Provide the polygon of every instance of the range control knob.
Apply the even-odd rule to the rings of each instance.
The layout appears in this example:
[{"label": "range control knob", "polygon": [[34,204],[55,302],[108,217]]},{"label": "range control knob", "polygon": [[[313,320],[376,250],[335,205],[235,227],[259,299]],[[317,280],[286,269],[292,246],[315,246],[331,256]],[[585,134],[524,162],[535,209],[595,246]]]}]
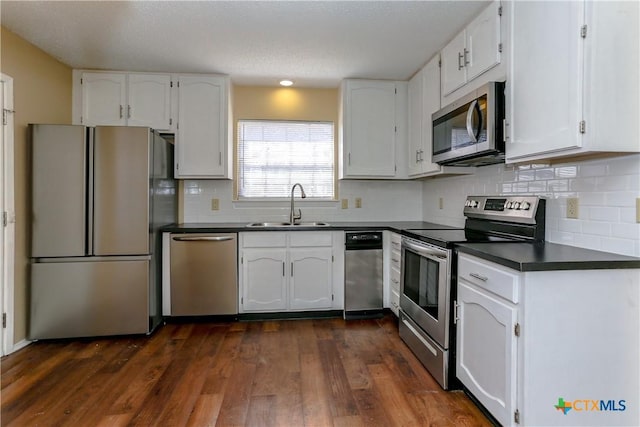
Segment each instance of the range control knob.
[{"label": "range control knob", "polygon": [[516,210],[520,208],[521,203],[517,201],[512,203],[512,209],[515,209]]},{"label": "range control knob", "polygon": [[466,200],[464,205],[465,207],[469,207],[470,205],[470,201],[468,200]]},{"label": "range control knob", "polygon": [[478,207],[479,203],[477,202],[479,201],[473,200],[472,199],[470,207],[471,206],[473,208],[474,208]]},{"label": "range control knob", "polygon": [[529,202],[525,201],[521,203],[520,209],[523,210],[529,210],[531,206],[531,204]]},{"label": "range control knob", "polygon": [[511,209],[512,203],[513,202],[509,201],[507,203],[506,201],[505,208],[506,209]]}]

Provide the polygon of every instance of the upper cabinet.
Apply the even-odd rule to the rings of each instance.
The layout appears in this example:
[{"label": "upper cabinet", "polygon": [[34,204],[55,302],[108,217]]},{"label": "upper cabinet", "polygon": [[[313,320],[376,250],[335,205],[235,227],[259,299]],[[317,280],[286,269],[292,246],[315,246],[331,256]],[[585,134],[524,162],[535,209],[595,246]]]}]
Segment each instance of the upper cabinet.
[{"label": "upper cabinet", "polygon": [[178,119],[176,139],[176,163],[175,174],[176,178],[217,179],[230,179],[232,172],[232,142],[230,120],[230,80],[228,76],[215,76],[179,75],[178,80]]},{"label": "upper cabinet", "polygon": [[440,110],[440,57],[436,54],[410,81],[408,87],[408,137],[407,170],[409,178],[418,178],[446,174],[463,173],[468,174],[473,172],[476,168],[464,167],[454,167],[440,166],[432,161],[432,114]]},{"label": "upper cabinet", "polygon": [[[397,170],[397,147],[404,147],[404,141],[400,141],[399,135],[402,130],[406,133],[406,83],[390,81],[366,80],[344,80],[341,87],[341,102],[339,142],[340,146],[340,178],[383,178],[392,179],[400,176]],[[405,106],[404,111],[399,105]]]},{"label": "upper cabinet", "polygon": [[105,125],[136,126],[146,126],[159,130],[170,130],[172,125],[171,110],[171,78],[169,74],[139,74],[88,72],[83,72],[80,80],[82,97],[81,123],[88,126]]},{"label": "upper cabinet", "polygon": [[445,97],[501,62],[501,55],[502,47],[500,30],[502,9],[499,1],[494,1],[460,33],[441,50],[442,70],[441,82],[442,88],[442,96]]},{"label": "upper cabinet", "polygon": [[586,155],[598,152],[640,152],[640,134],[638,126],[639,108],[640,76],[638,67],[640,47],[638,2],[588,2],[513,2],[511,10],[512,34],[510,75],[507,84],[507,133],[506,154],[507,162],[520,162]]}]

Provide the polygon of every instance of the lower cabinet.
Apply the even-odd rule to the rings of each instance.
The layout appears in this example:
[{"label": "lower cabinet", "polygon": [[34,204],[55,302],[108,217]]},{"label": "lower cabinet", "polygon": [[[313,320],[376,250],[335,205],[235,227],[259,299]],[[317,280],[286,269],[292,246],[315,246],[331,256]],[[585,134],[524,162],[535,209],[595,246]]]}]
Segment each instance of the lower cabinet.
[{"label": "lower cabinet", "polygon": [[458,259],[458,276],[456,310],[456,329],[457,335],[456,374],[462,383],[493,416],[503,426],[532,425],[559,426],[592,425],[640,425],[638,406],[640,398],[640,338],[637,327],[640,316],[640,270],[634,269],[537,271],[521,272],[460,252]]},{"label": "lower cabinet", "polygon": [[332,232],[253,232],[240,234],[240,313],[318,310],[328,310],[336,307],[335,302],[334,279],[335,271],[334,240]]},{"label": "lower cabinet", "polygon": [[457,376],[461,381],[483,404],[502,425],[508,425],[514,411],[515,398],[516,362],[517,341],[514,332],[518,312],[514,306],[488,293],[460,281],[458,285],[458,299],[457,299],[459,319],[457,323]]}]

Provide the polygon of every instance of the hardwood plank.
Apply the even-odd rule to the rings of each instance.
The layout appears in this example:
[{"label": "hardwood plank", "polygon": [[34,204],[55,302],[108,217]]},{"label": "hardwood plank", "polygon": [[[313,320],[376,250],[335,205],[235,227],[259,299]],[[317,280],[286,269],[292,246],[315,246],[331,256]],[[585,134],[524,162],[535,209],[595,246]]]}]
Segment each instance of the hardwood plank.
[{"label": "hardwood plank", "polygon": [[187,427],[194,427],[215,426],[217,422],[218,417],[224,396],[223,394],[206,394],[199,396],[186,424]]},{"label": "hardwood plank", "polygon": [[106,426],[138,425],[179,426],[371,426],[418,425],[441,426],[489,426],[489,422],[463,393],[443,391],[397,335],[397,319],[390,316],[379,319],[348,321],[340,319],[292,320],[271,320],[267,322],[235,322],[166,324],[151,336],[139,336],[38,342],[1,360],[2,372],[0,396],[2,425],[15,426],[33,425]]}]

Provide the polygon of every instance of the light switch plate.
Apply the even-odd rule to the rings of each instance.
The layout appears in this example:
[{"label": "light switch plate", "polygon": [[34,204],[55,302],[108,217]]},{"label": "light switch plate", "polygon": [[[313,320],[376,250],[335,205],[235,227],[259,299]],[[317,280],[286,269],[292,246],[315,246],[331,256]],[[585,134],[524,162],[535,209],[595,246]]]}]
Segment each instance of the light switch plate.
[{"label": "light switch plate", "polygon": [[358,198],[355,198],[355,208],[361,208],[362,206],[362,199],[360,197],[356,197]]},{"label": "light switch plate", "polygon": [[439,200],[439,209],[443,209],[444,202],[442,197],[440,197]]},{"label": "light switch plate", "polygon": [[219,199],[217,198],[212,198],[211,201],[211,210],[217,211],[218,209],[219,211]]},{"label": "light switch plate", "polygon": [[341,208],[344,209],[348,209],[348,199],[341,199]]}]

